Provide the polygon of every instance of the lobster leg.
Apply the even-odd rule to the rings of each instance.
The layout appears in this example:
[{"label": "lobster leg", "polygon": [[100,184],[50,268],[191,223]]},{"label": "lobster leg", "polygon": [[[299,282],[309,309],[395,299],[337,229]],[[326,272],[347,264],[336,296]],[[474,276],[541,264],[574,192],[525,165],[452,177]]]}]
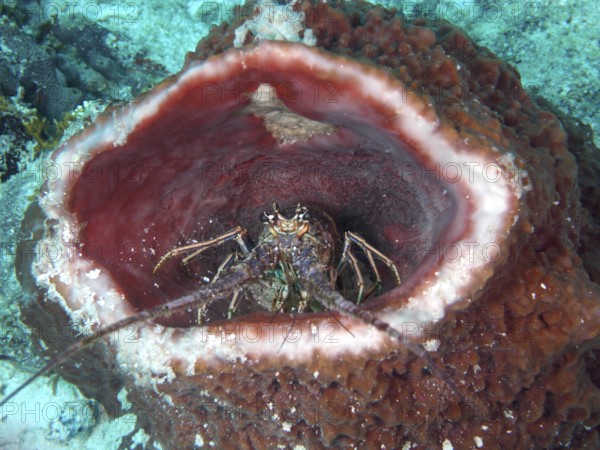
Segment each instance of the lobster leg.
[{"label": "lobster leg", "polygon": [[345,235],[343,250],[341,258],[337,268],[338,276],[348,262],[356,276],[359,289],[357,303],[359,305],[363,298],[365,283],[356,258],[351,251],[352,244],[355,244],[361,248],[367,257],[372,272],[376,279],[373,288],[364,296],[367,297],[372,293],[373,289],[381,289],[382,281],[379,271],[376,266],[375,261],[375,257],[385,263],[393,274],[398,285],[402,283],[395,263],[389,258],[371,245],[362,237],[352,232],[346,232]]},{"label": "lobster leg", "polygon": [[189,261],[203,252],[211,248],[219,246],[233,240],[237,242],[245,256],[251,254],[251,247],[248,236],[247,230],[239,226],[213,239],[180,247],[174,248],[161,257],[161,258],[154,268],[152,273],[155,274],[164,264],[164,263],[174,257],[190,251],[195,250],[194,252],[182,258],[181,262],[183,265],[187,265]]}]

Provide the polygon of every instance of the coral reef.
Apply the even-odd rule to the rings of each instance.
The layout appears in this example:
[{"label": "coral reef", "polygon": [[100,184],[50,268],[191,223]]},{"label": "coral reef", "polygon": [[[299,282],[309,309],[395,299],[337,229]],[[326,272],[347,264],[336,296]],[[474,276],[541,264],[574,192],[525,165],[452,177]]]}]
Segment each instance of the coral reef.
[{"label": "coral reef", "polygon": [[165,76],[167,72],[162,66],[144,59],[142,54],[131,57],[116,53],[109,43],[117,38],[98,24],[74,14],[69,14],[70,20],[59,21],[50,11],[60,12],[56,4],[45,7],[34,1],[1,3],[0,32],[2,36],[3,51],[0,55],[0,111],[4,143],[0,156],[0,170],[2,181],[19,172],[19,160],[24,165],[25,161],[38,158],[41,152],[56,148],[65,130],[73,118],[73,109],[87,100],[101,99],[106,102],[117,102],[130,99]]},{"label": "coral reef", "polygon": [[[600,289],[592,280],[598,280],[597,156],[585,129],[567,121],[566,133],[555,115],[533,104],[521,86],[517,72],[471,42],[461,31],[445,23],[406,22],[390,11],[360,2],[338,7],[304,1],[297,4],[322,51],[297,45],[265,43],[222,53],[233,45],[237,23],[217,27],[187,59],[185,70],[134,103],[106,116],[52,155],[55,163],[83,161],[75,176],[47,185],[40,209],[31,209],[23,227],[63,246],[70,258],[19,261],[24,286],[39,292],[39,301],[24,308],[26,322],[71,320],[80,329],[88,319],[103,325],[141,309],[194,290],[198,282],[173,265],[159,278],[150,274],[158,257],[182,239],[204,239],[238,223],[256,230],[258,211],[275,198],[284,202],[311,201],[328,209],[342,228],[359,231],[398,262],[405,284],[367,306],[415,340],[425,342],[437,364],[463,389],[462,398],[405,348],[353,319],[338,317],[352,334],[334,345],[310,332],[332,323],[328,314],[271,318],[255,315],[204,327],[190,327],[193,318],[183,313],[160,326],[141,327],[137,344],[120,341],[100,345],[65,365],[64,372],[109,408],[116,405],[116,391],[125,382],[137,412],[161,443],[170,448],[208,443],[263,448],[278,445],[400,447],[404,445],[504,448],[598,446],[599,400],[597,360],[600,328]],[[292,134],[282,141],[270,131],[269,117],[252,98],[260,82],[274,86],[278,98],[267,105],[268,112],[292,118],[285,125]],[[252,342],[242,334],[251,326],[278,332],[296,323],[303,339],[280,346],[280,342]],[[301,115],[336,128],[299,138],[292,132]],[[457,243],[493,244],[493,253],[454,256],[444,252]],[[211,255],[198,269],[214,269],[220,255]],[[457,179],[455,167],[479,167]],[[66,341],[47,343],[51,348],[64,346]]]}]

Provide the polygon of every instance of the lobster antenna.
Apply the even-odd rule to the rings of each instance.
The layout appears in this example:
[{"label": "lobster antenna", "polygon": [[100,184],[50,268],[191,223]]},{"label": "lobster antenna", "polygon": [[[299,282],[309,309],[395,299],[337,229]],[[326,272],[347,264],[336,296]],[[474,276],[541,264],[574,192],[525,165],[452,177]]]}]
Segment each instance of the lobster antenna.
[{"label": "lobster antenna", "polygon": [[75,342],[53,357],[47,364],[32,375],[22,384],[0,401],[0,409],[8,402],[39,377],[47,373],[91,344],[101,339],[111,333],[127,326],[146,320],[150,320],[160,317],[165,317],[177,310],[185,307],[203,304],[217,300],[221,300],[229,295],[231,290],[239,287],[246,282],[261,277],[264,264],[258,260],[248,266],[248,270],[236,272],[208,286],[200,287],[197,291],[174,300],[140,312],[136,314],[113,323]]}]

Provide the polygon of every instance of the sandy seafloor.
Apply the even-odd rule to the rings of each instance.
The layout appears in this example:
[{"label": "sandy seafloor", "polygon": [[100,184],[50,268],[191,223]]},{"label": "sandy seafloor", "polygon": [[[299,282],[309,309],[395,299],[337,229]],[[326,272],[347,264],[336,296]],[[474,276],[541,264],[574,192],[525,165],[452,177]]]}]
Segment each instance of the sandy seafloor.
[{"label": "sandy seafloor", "polygon": [[[597,135],[600,130],[600,88],[598,83],[600,71],[600,12],[596,0],[506,1],[488,2],[487,14],[483,16],[479,5],[485,3],[472,0],[448,2],[434,0],[405,2],[410,4],[427,3],[429,8],[436,7],[440,17],[460,25],[480,44],[486,46],[518,69],[527,88],[557,105],[564,111],[591,125]],[[104,416],[94,417],[93,411],[99,411],[98,405],[82,396],[74,386],[52,374],[41,378],[19,395],[3,413],[9,417],[0,424],[0,449],[116,449],[125,443],[124,436],[131,435],[125,448],[154,448],[143,431],[135,431],[135,416],[130,415],[111,421]],[[19,225],[29,201],[39,184],[34,177],[17,175],[0,185],[0,222],[2,241],[0,264],[0,356],[0,392],[6,393],[12,390],[27,377],[31,370],[41,367],[42,361],[33,352],[27,332],[18,322],[18,300],[22,294],[13,269],[14,244],[18,238]],[[124,24],[109,13],[98,19],[99,24],[119,34],[120,38],[109,43],[120,51],[146,50],[148,58],[162,63],[170,73],[176,72],[182,64],[185,52],[193,49],[197,41],[207,33],[209,25],[199,20],[203,2],[179,0],[147,0],[143,2],[123,2],[135,6],[140,11],[135,19]],[[74,2],[76,10],[90,4],[114,12],[118,1],[86,1]],[[88,105],[88,112],[103,106],[102,102]],[[383,1],[384,4],[400,6],[400,2]],[[42,1],[42,5],[63,3]]]}]

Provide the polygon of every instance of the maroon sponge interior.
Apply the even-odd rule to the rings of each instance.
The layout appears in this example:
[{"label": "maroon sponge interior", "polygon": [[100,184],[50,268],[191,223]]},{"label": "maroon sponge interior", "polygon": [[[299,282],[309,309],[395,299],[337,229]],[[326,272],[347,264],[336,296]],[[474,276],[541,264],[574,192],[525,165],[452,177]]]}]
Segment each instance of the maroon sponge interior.
[{"label": "maroon sponge interior", "polygon": [[[151,117],[129,135],[125,144],[101,152],[87,162],[81,175],[70,189],[69,207],[82,225],[80,240],[83,255],[105,268],[118,283],[126,299],[138,309],[147,308],[191,292],[213,274],[224,257],[235,249],[235,245],[225,246],[196,259],[188,271],[174,258],[153,276],[152,270],[160,258],[173,247],[213,238],[238,225],[246,228],[256,238],[262,226],[261,212],[270,211],[273,201],[287,207],[300,202],[318,205],[331,214],[342,232],[348,230],[357,232],[396,261],[406,286],[431,246],[443,237],[445,227],[453,219],[454,201],[440,181],[422,169],[411,156],[411,146],[392,136],[381,124],[376,105],[363,102],[363,116],[346,115],[344,101],[353,109],[359,94],[355,85],[335,85],[335,102],[330,105],[315,101],[315,84],[303,73],[273,74],[266,72],[196,85],[190,83],[161,107],[160,114]],[[245,109],[249,102],[247,94],[255,91],[259,83],[269,83],[277,88],[279,98],[293,111],[334,126],[336,131],[289,144],[280,144],[265,127],[262,119]],[[193,320],[192,314],[176,321],[182,325]],[[321,92],[331,92],[331,86],[323,84]]]}]

